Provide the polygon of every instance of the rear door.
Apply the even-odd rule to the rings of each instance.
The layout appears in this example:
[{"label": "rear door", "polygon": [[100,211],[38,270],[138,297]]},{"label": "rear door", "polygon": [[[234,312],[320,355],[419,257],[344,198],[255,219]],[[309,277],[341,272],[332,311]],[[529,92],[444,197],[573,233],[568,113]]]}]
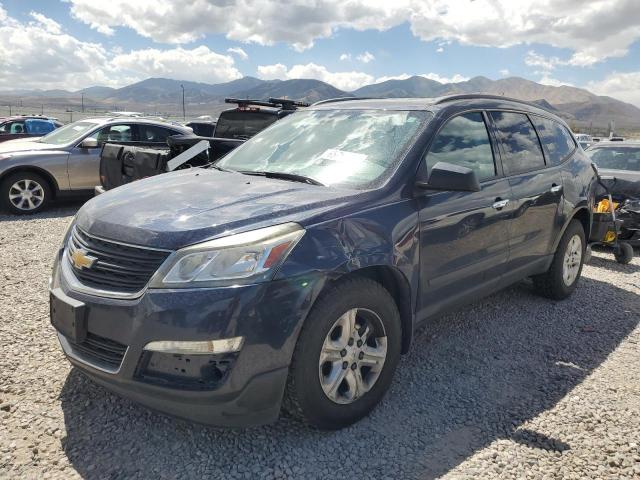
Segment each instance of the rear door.
[{"label": "rear door", "polygon": [[518,277],[519,272],[534,268],[539,262],[543,262],[551,250],[558,231],[562,226],[563,179],[561,168],[549,168],[542,149],[540,140],[528,115],[522,112],[500,111],[490,111],[489,115],[494,126],[499,143],[503,167],[514,196],[513,215],[510,227],[510,239],[508,273]]},{"label": "rear door", "polygon": [[509,241],[508,234],[508,220],[510,212],[511,189],[508,181],[502,175],[486,123],[486,116],[481,110],[457,115],[447,121],[435,137],[421,167],[429,169],[440,161],[468,167],[475,171],[481,184],[481,192],[471,192],[431,191],[418,198],[420,231],[420,280],[421,300],[420,317],[425,318],[467,299],[488,293],[498,287],[508,256]]}]

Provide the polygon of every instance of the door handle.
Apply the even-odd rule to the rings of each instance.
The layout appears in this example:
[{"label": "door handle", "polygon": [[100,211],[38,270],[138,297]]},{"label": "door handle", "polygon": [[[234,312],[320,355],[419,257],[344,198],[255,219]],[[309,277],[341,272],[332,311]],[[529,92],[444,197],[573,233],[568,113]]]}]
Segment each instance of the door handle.
[{"label": "door handle", "polygon": [[550,187],[550,192],[553,193],[557,193],[561,191],[562,191],[562,185],[553,184],[551,188]]},{"label": "door handle", "polygon": [[492,207],[497,210],[501,210],[502,209],[509,204],[509,200],[507,199],[503,200],[499,198],[498,197],[494,203],[493,203]]}]

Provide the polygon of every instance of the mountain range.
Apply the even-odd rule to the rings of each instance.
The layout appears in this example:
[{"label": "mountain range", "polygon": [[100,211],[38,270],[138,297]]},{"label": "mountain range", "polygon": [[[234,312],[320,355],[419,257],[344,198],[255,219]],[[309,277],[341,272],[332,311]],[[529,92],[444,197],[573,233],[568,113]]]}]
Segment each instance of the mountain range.
[{"label": "mountain range", "polygon": [[616,127],[640,129],[640,108],[610,97],[596,95],[584,89],[568,86],[551,86],[516,77],[493,80],[479,76],[463,82],[451,83],[442,83],[420,76],[386,81],[365,86],[351,92],[342,91],[327,83],[312,79],[276,80],[263,80],[248,76],[218,85],[161,78],[151,78],[120,88],[96,86],[73,92],[62,90],[25,90],[0,92],[0,102],[6,102],[19,97],[23,101],[31,100],[63,103],[77,105],[81,98],[86,104],[98,107],[138,109],[145,111],[176,111],[181,109],[183,87],[187,106],[190,111],[210,111],[216,114],[223,108],[224,97],[265,99],[269,97],[285,97],[313,102],[329,98],[352,96],[365,97],[436,97],[449,94],[486,93],[505,96],[534,102],[578,125],[606,126],[610,121],[615,121]]}]

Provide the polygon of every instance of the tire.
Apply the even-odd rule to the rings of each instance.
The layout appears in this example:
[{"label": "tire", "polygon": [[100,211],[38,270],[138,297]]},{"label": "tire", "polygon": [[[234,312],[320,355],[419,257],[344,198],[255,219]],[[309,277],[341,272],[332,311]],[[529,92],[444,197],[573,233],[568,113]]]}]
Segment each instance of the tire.
[{"label": "tire", "polygon": [[[584,262],[586,245],[584,229],[579,221],[574,219],[570,222],[559,243],[551,264],[547,272],[533,277],[534,287],[538,293],[545,297],[557,300],[565,299],[571,295],[575,289],[578,283]],[[572,252],[567,259],[567,251],[570,248]],[[581,244],[576,248],[576,237]],[[565,270],[565,261],[569,262]]]},{"label": "tire", "polygon": [[[387,290],[375,281],[364,278],[352,278],[339,283],[333,287],[317,301],[306,320],[299,337],[291,363],[283,406],[291,415],[316,428],[324,430],[333,430],[345,427],[368,415],[381,400],[389,387],[401,353],[401,327],[400,316],[395,302]],[[354,325],[360,329],[346,335],[349,329],[343,330],[346,325]],[[371,367],[365,365],[374,358],[373,351],[378,363]],[[366,343],[360,345],[358,338],[366,338]],[[381,364],[382,352],[386,348],[385,356]]]},{"label": "tire", "polygon": [[52,189],[48,180],[41,175],[32,172],[26,171],[11,174],[0,183],[0,204],[7,210],[15,214],[34,214],[43,210],[48,204],[52,197]]},{"label": "tire", "polygon": [[617,262],[621,264],[628,264],[632,261],[634,254],[633,249],[631,245],[625,242],[620,242],[614,250],[614,256]]}]

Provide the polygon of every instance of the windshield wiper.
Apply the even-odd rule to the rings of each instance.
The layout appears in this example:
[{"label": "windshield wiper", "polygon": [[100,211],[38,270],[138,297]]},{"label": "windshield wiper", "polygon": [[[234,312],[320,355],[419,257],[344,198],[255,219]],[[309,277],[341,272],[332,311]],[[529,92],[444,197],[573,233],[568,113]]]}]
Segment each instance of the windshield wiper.
[{"label": "windshield wiper", "polygon": [[236,172],[235,170],[231,170],[220,166],[215,163],[210,163],[206,165],[205,164],[205,168],[213,168],[223,172],[237,173]]},{"label": "windshield wiper", "polygon": [[292,181],[309,184],[319,186],[324,186],[324,184],[310,177],[305,176],[291,173],[280,172],[266,171],[240,171],[238,172],[246,175],[263,176],[268,178],[272,178]]}]

